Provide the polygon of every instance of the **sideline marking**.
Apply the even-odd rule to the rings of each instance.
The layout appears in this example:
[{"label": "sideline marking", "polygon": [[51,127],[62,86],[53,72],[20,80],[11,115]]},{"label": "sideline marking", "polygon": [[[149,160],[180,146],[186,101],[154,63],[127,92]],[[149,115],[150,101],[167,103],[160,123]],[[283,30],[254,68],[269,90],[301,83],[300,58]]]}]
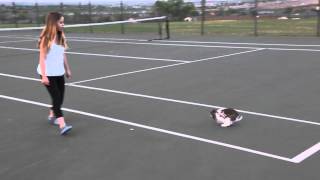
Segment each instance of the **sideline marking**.
[{"label": "sideline marking", "polygon": [[[190,105],[202,107],[213,108],[219,109],[217,108],[222,108],[224,107],[212,105],[199,103],[186,101],[173,99],[160,97],[147,95],[126,92],[108,89],[105,89],[87,86],[80,85],[66,84],[68,86],[81,88],[105,92],[109,92],[113,93],[126,95],[131,96],[141,97],[150,99],[154,99],[169,102],[173,102],[177,103]],[[296,122],[320,126],[320,123],[311,121],[302,120],[294,118],[290,118],[286,117],[273,115],[260,113],[248,111],[244,110],[236,109],[238,111],[247,114],[255,115],[264,117],[268,117],[272,118],[279,119]],[[39,79],[31,78],[8,74],[0,73],[0,76],[9,77],[20,79],[30,80],[35,81],[42,81]]]},{"label": "sideline marking", "polygon": [[[178,62],[182,63],[180,62],[186,63],[191,61],[176,60],[172,59],[168,59],[150,58],[143,57],[125,56],[113,55],[105,54],[101,54],[87,53],[75,52],[67,51],[65,52],[66,54],[81,55],[93,56],[104,57],[111,57],[127,59],[135,59],[142,60],[140,59],[151,61],[161,61]],[[4,46],[0,46],[0,48],[5,49],[23,50],[28,51],[34,51],[38,52],[40,50],[38,49],[24,48],[14,47]]]},{"label": "sideline marking", "polygon": [[[162,133],[180,137],[184,138],[198,141],[221,146],[246,152],[263,156],[289,162],[294,162],[289,158],[280,156],[264,152],[251,149],[235,145],[225,143],[208,139],[203,138],[186,134],[172,131],[155,127],[145,125],[126,121],[119,119],[109,117],[91,113],[86,112],[73,109],[65,108],[61,109],[65,111],[83,115],[96,118],[114,122],[131,126],[137,127],[154,131]],[[51,107],[49,106],[51,105],[38,102],[8,96],[2,95],[0,95],[0,98],[15,101],[31,104],[44,107]]]}]

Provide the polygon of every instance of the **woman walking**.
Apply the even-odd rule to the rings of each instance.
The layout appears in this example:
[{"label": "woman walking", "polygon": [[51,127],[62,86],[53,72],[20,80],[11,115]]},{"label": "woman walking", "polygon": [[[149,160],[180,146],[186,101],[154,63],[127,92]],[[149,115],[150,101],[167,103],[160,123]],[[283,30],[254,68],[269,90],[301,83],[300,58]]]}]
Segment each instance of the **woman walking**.
[{"label": "woman walking", "polygon": [[52,101],[52,106],[49,111],[48,119],[51,124],[58,125],[60,130],[60,135],[66,135],[72,128],[72,126],[67,125],[65,121],[61,108],[64,99],[65,83],[64,74],[67,78],[71,78],[71,71],[65,54],[65,50],[67,46],[65,35],[63,31],[64,23],[64,18],[61,13],[52,12],[47,15],[45,28],[41,32],[38,46],[40,50],[39,61],[37,71],[41,78],[41,83],[45,86],[49,93]]}]

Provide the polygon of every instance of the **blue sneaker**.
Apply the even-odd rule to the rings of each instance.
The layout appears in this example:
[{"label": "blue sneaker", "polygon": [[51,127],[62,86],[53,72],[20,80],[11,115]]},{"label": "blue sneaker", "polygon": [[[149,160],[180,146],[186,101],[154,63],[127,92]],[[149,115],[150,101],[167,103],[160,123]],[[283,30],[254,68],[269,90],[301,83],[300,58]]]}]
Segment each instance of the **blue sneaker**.
[{"label": "blue sneaker", "polygon": [[72,128],[72,126],[68,125],[67,125],[61,129],[60,134],[61,135],[66,135]]},{"label": "blue sneaker", "polygon": [[51,125],[59,125],[56,118],[54,117],[49,117],[48,115],[48,120]]}]

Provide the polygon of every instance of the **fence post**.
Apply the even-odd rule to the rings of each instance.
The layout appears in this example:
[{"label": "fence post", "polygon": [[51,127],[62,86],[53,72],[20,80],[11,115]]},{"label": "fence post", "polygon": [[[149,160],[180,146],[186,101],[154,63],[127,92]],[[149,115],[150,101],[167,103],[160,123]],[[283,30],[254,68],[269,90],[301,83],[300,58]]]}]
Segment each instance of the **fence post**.
[{"label": "fence post", "polygon": [[39,6],[37,2],[35,4],[36,13],[36,17],[35,17],[36,19],[36,23],[38,27],[40,27],[40,23],[39,12]]},{"label": "fence post", "polygon": [[318,0],[318,4],[316,8],[317,18],[317,37],[320,37],[320,0]]},{"label": "fence post", "polygon": [[258,16],[257,18],[258,14],[258,0],[255,0],[255,4],[253,12],[252,11],[254,18],[254,36],[258,36]]},{"label": "fence post", "polygon": [[75,25],[77,23],[83,23],[82,20],[82,6],[81,2],[79,2],[78,7],[79,17],[75,17],[75,23],[74,21]]},{"label": "fence post", "polygon": [[[92,23],[92,9],[91,2],[90,0],[88,5],[89,11],[89,23]],[[90,33],[93,33],[93,29],[92,26],[88,26],[90,27]]]},{"label": "fence post", "polygon": [[12,2],[12,10],[14,17],[13,21],[14,20],[15,27],[17,28],[18,26],[17,17],[17,13],[16,6],[15,2]]},{"label": "fence post", "polygon": [[[120,5],[120,20],[123,21],[124,19],[124,13],[123,15],[124,11],[123,3],[121,0]],[[121,25],[121,34],[124,34],[125,32],[124,28],[124,24],[122,22]]]},{"label": "fence post", "polygon": [[204,31],[204,27],[205,21],[206,17],[205,19],[206,14],[205,16],[206,12],[206,0],[202,0],[201,3],[201,35],[203,36],[205,32]]},{"label": "fence post", "polygon": [[64,5],[62,1],[60,4],[60,11],[63,15],[64,13]]}]

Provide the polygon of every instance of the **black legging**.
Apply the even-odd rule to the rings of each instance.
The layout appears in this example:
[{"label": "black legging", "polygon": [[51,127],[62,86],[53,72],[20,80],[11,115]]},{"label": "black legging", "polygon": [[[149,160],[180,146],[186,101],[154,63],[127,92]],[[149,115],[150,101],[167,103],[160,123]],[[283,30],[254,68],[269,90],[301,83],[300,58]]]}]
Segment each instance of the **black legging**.
[{"label": "black legging", "polygon": [[52,102],[52,106],[51,108],[53,111],[56,118],[58,118],[63,117],[63,113],[61,109],[62,104],[63,104],[65,88],[65,81],[64,76],[48,76],[49,81],[49,85],[45,85],[45,86],[49,93],[51,97]]}]

